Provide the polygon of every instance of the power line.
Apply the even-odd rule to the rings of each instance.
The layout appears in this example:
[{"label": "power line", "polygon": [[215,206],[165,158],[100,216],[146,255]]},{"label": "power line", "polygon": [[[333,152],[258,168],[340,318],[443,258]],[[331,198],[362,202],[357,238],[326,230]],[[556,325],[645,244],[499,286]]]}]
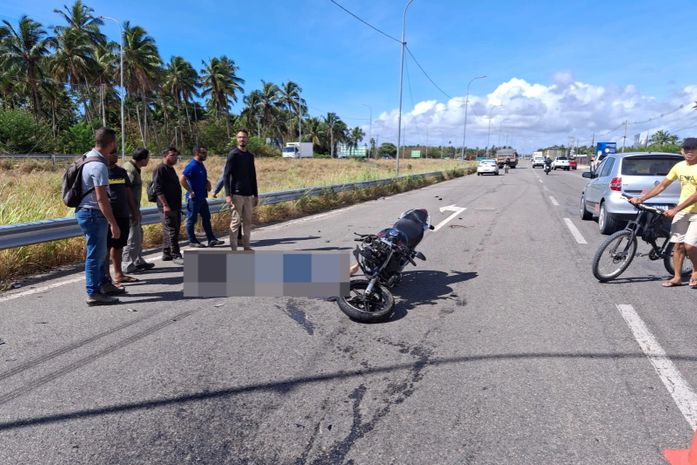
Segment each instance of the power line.
[{"label": "power line", "polygon": [[405,44],[405,47],[411,57],[419,68],[431,83],[444,95],[450,99],[452,99],[452,97],[440,88],[426,72],[416,59],[415,57],[409,48]]},{"label": "power line", "polygon": [[356,19],[366,25],[388,38],[396,42],[401,44],[400,40],[388,34],[374,26],[369,23],[347,9],[334,0],[330,0],[331,2]]}]

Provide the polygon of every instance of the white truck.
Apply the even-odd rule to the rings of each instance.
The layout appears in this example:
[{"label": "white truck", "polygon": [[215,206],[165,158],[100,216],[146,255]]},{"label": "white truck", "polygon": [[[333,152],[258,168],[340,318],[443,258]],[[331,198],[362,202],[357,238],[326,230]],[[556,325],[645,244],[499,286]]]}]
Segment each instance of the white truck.
[{"label": "white truck", "polygon": [[282,150],[282,158],[313,158],[313,142],[288,142]]}]

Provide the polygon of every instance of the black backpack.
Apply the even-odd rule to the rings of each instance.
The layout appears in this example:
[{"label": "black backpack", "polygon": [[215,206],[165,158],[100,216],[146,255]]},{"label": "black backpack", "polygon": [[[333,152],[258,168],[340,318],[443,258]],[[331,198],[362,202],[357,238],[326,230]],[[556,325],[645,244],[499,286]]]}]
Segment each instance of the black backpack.
[{"label": "black backpack", "polygon": [[156,193],[155,190],[155,175],[153,175],[153,179],[149,182],[147,189],[147,199],[151,202],[157,202],[158,198]]},{"label": "black backpack", "polygon": [[64,173],[62,181],[62,196],[64,204],[69,207],[74,208],[78,207],[84,197],[91,192],[94,188],[89,189],[87,192],[82,193],[82,173],[84,165],[91,162],[101,162],[106,164],[102,158],[97,156],[88,157],[87,154],[84,154],[69,166]]}]

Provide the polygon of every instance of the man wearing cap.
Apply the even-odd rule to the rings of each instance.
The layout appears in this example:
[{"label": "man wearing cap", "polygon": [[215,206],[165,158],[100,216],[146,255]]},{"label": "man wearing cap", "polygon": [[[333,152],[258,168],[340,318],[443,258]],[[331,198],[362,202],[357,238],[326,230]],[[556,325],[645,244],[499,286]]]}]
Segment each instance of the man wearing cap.
[{"label": "man wearing cap", "polygon": [[671,279],[662,283],[663,287],[673,287],[682,285],[681,272],[685,254],[689,257],[692,263],[693,272],[688,284],[693,288],[697,288],[697,138],[686,138],[683,142],[681,152],[685,160],[675,164],[663,181],[647,193],[637,198],[633,198],[629,201],[634,204],[640,204],[664,191],[674,180],[679,179],[681,186],[681,192],[678,205],[666,211],[665,216],[672,218],[671,233],[670,241],[675,244],[673,254],[675,275]]}]

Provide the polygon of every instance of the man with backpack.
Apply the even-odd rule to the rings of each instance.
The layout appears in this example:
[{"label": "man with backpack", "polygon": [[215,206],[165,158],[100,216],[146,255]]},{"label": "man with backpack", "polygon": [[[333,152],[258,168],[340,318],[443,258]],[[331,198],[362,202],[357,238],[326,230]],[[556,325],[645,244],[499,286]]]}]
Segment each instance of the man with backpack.
[{"label": "man with backpack", "polygon": [[[109,184],[109,176],[107,156],[116,150],[116,135],[114,130],[107,128],[99,128],[95,134],[95,147],[83,157],[83,163],[77,172],[80,180],[79,189],[80,200],[75,213],[77,221],[86,239],[86,253],[85,266],[87,301],[88,306],[114,304],[120,301],[111,294],[119,294],[124,292],[106,280],[107,272],[107,234],[109,229],[113,238],[119,239],[121,232],[113,213],[107,191]],[[64,201],[68,202],[64,195]]]}]

